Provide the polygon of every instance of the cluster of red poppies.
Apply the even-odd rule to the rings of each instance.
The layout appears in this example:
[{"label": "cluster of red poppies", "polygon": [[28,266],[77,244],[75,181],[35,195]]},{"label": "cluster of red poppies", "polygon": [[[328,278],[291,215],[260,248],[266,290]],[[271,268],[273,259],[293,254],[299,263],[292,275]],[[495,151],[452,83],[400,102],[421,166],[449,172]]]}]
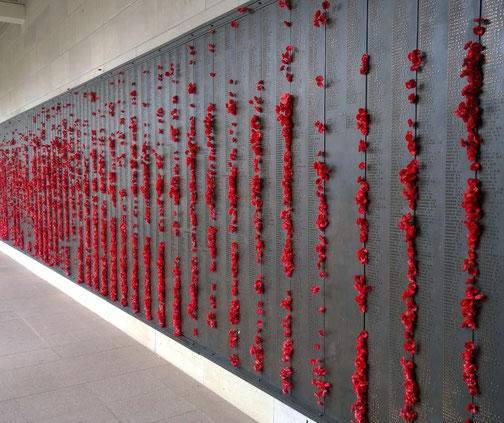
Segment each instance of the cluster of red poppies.
[{"label": "cluster of red poppies", "polygon": [[143,254],[144,268],[145,266],[144,277],[144,301],[145,315],[147,320],[152,320],[151,305],[151,278],[150,261],[151,257],[150,242],[150,237],[146,236],[144,245]]},{"label": "cluster of red poppies", "polygon": [[354,415],[357,423],[367,423],[367,417],[368,391],[369,384],[368,377],[368,370],[367,357],[368,353],[367,342],[368,333],[365,331],[361,331],[357,339],[357,343],[355,363],[356,370],[352,377],[353,388],[357,397],[356,402],[352,404],[351,411]]},{"label": "cluster of red poppies", "polygon": [[[263,203],[261,196],[262,180],[260,174],[260,166],[263,155],[261,141],[262,137],[260,115],[254,114],[250,121],[250,143],[255,157],[253,158],[254,168],[254,174],[251,180],[251,191],[252,195],[251,204],[254,208],[254,219],[253,223],[256,232],[254,237],[255,241],[255,247],[257,256],[257,264],[260,264],[263,253],[264,243],[261,238],[262,224],[261,212]],[[262,113],[262,108],[263,100],[255,95],[249,102],[254,108],[257,113]],[[258,81],[257,89],[261,91],[263,86],[262,81]]]},{"label": "cluster of red poppies", "polygon": [[194,255],[191,259],[191,282],[189,287],[191,300],[187,305],[187,313],[193,320],[197,320],[197,297],[198,289],[197,284],[198,280],[197,278],[198,274],[197,267],[197,256]]},{"label": "cluster of red poppies", "polygon": [[322,10],[318,9],[315,13],[313,20],[313,25],[318,28],[325,25],[326,24],[328,19],[325,13],[325,11],[329,9],[330,5],[330,1],[323,1],[321,5],[322,9]]},{"label": "cluster of red poppies", "polygon": [[477,382],[477,377],[476,373],[478,369],[477,365],[475,363],[475,346],[473,341],[469,341],[465,343],[465,349],[463,353],[463,380],[466,384],[470,395],[475,396],[479,395],[479,390]]},{"label": "cluster of red poppies", "polygon": [[[485,297],[476,285],[476,279],[479,273],[479,268],[476,258],[476,251],[481,233],[479,222],[482,216],[480,200],[480,181],[477,177],[477,171],[481,168],[478,161],[479,147],[483,142],[483,138],[478,132],[480,117],[479,97],[483,83],[483,75],[482,66],[484,58],[483,54],[484,46],[479,42],[468,41],[463,48],[467,53],[462,66],[461,78],[467,78],[467,83],[463,88],[461,93],[465,100],[460,103],[455,113],[466,125],[466,137],[460,139],[461,146],[466,149],[471,171],[475,172],[474,178],[468,178],[466,187],[461,205],[465,212],[465,219],[464,224],[467,229],[467,242],[468,248],[462,271],[467,273],[465,297],[460,302],[461,310],[464,320],[461,325],[462,328],[468,327],[474,331],[477,327],[476,317],[479,304]],[[469,392],[472,397],[479,395],[476,373],[478,369],[475,363],[474,352],[475,347],[473,341],[466,343],[463,355],[464,360],[463,369],[463,378],[467,385]],[[485,33],[485,29],[482,25],[485,19],[478,18],[473,20],[478,24],[472,31],[476,36],[480,37]],[[477,412],[476,405],[471,401],[466,408],[472,414]]]},{"label": "cluster of red poppies", "polygon": [[290,93],[284,93],[280,98],[280,103],[276,107],[277,120],[279,121],[282,128],[282,136],[284,140],[285,152],[283,156],[283,179],[281,183],[283,190],[283,209],[280,214],[282,221],[282,227],[286,232],[286,238],[281,261],[284,265],[284,272],[287,277],[291,277],[294,270],[294,256],[292,244],[293,232],[292,215],[291,217],[292,207],[292,182],[293,178],[292,155],[291,149],[292,143],[292,129],[293,125],[292,114],[294,100]]},{"label": "cluster of red poppies", "polygon": [[291,72],[289,71],[290,69],[290,65],[293,60],[293,45],[289,45],[285,47],[285,52],[281,54],[281,65],[279,69],[280,73],[281,72],[285,70],[286,72],[286,78],[289,83],[293,81],[293,76]]},{"label": "cluster of red poppies", "polygon": [[139,305],[138,282],[138,242],[137,233],[133,231],[132,236],[132,253],[133,261],[132,268],[131,285],[132,291],[131,304],[134,313],[139,313]]},{"label": "cluster of red poppies", "polygon": [[[258,307],[257,312],[258,317],[257,324],[256,335],[254,339],[254,345],[251,346],[250,352],[255,358],[254,370],[258,372],[262,370],[264,359],[264,350],[262,346],[262,338],[261,336],[262,332],[263,322],[260,317],[261,317],[264,311],[262,307],[263,307],[263,302],[258,300],[257,307]],[[263,281],[264,277],[263,275],[258,275],[256,280],[254,284],[254,288],[257,294],[261,296],[261,300],[264,293],[264,285]]]},{"label": "cluster of red poppies", "polygon": [[[253,115],[250,121],[250,144],[255,157],[253,158],[254,170],[254,174],[251,179],[251,204],[254,208],[254,218],[253,222],[255,231],[255,236],[256,261],[260,266],[263,254],[264,244],[261,236],[262,230],[262,219],[261,214],[263,202],[261,196],[262,180],[260,175],[262,158],[263,153],[262,148],[262,138],[260,114],[262,113],[262,109],[263,99],[254,95],[248,102],[254,109],[257,114]],[[254,343],[250,349],[250,354],[255,357],[254,370],[259,373],[262,369],[264,360],[264,350],[262,344],[262,332],[263,322],[261,318],[264,311],[263,308],[262,296],[264,292],[263,285],[263,275],[258,275],[255,284],[255,290],[259,297],[257,304],[257,312],[258,318],[257,323],[256,334],[254,338]],[[259,92],[263,90],[263,80],[257,82],[257,89]]]},{"label": "cluster of red poppies", "polygon": [[177,337],[181,335],[181,295],[180,291],[181,285],[180,257],[176,257],[174,261],[173,276],[174,276],[173,295],[173,301],[172,305],[173,309],[173,328],[174,330],[173,335]]},{"label": "cluster of red poppies", "polygon": [[[369,133],[369,117],[366,108],[359,108],[356,117],[356,128],[364,138],[359,140],[358,151],[364,153],[364,160],[359,163],[359,169],[364,171],[364,176],[359,175],[356,183],[360,186],[354,199],[355,203],[358,207],[358,212],[360,216],[356,219],[356,224],[359,228],[360,232],[359,239],[362,247],[357,250],[357,257],[359,261],[364,267],[368,264],[369,258],[366,246],[369,229],[369,223],[366,217],[368,202],[368,197],[369,185],[366,179],[367,137]],[[368,403],[367,398],[368,387],[367,342],[368,333],[364,330],[358,335],[357,342],[355,365],[356,369],[352,377],[353,387],[356,395],[356,399],[351,408],[351,413],[353,413],[357,423],[366,423]],[[355,299],[361,313],[365,313],[367,308],[367,296],[371,289],[370,285],[367,284],[365,275],[354,274],[354,287],[359,294]],[[365,52],[361,58],[361,67],[359,73],[366,76],[369,72],[369,55]]]},{"label": "cluster of red poppies", "polygon": [[186,132],[187,138],[186,163],[190,171],[189,190],[190,195],[189,210],[190,219],[192,228],[191,229],[191,243],[192,245],[191,252],[196,253],[196,239],[195,235],[197,223],[195,209],[197,197],[196,186],[196,154],[200,147],[193,141],[196,133],[194,116],[190,116],[190,127],[187,133]]},{"label": "cluster of red poppies", "polygon": [[163,198],[164,188],[164,181],[163,177],[160,172],[157,176],[155,187],[157,195],[156,202],[158,206],[159,212],[158,230],[161,232],[164,232],[164,222],[163,218],[165,209],[164,208],[164,202]]},{"label": "cluster of red poppies", "polygon": [[[401,295],[406,307],[406,312],[401,312],[401,321],[405,329],[403,350],[413,356],[416,352],[416,344],[414,338],[414,327],[417,317],[417,307],[414,300],[417,289],[416,277],[418,269],[417,268],[415,242],[416,232],[415,219],[416,201],[418,197],[417,175],[419,163],[416,158],[417,150],[415,135],[412,130],[408,130],[405,136],[408,152],[414,157],[407,166],[399,171],[400,182],[404,187],[402,193],[408,202],[408,206],[413,213],[403,214],[399,223],[399,229],[405,233],[405,241],[407,245],[408,269],[407,273],[408,285]],[[400,416],[406,421],[411,422],[417,419],[417,412],[413,408],[418,400],[418,385],[416,381],[414,370],[414,362],[402,357],[401,361],[404,371],[404,384],[405,390],[404,405],[400,412]],[[418,48],[407,54],[412,65],[410,71],[417,73],[422,62],[421,52]],[[416,76],[405,82],[406,90],[416,90],[408,96],[410,103],[414,103],[410,98],[416,98],[417,81]],[[408,127],[414,127],[417,123],[408,118]]]},{"label": "cluster of red poppies", "polygon": [[[326,249],[327,241],[325,237],[325,229],[328,225],[328,209],[325,192],[325,183],[329,178],[329,169],[322,159],[313,163],[317,176],[315,181],[316,187],[315,193],[319,200],[318,215],[316,221],[316,225],[319,232],[319,243],[316,247],[316,252],[318,256],[317,267],[319,271],[319,276],[323,279],[326,275],[324,267],[324,263],[326,258]],[[328,382],[323,381],[326,372],[321,359],[317,358],[311,360],[312,366],[312,371],[315,376],[312,380],[312,384],[318,389],[314,394],[317,399],[317,405],[323,406],[323,399],[332,385]],[[317,341],[315,345],[315,350],[320,350],[320,345]],[[320,313],[325,312],[325,305],[319,308]],[[319,330],[319,336],[325,336],[324,330]],[[315,295],[321,290],[311,290]],[[318,154],[319,158],[322,154],[321,151]]]},{"label": "cluster of red poppies", "polygon": [[143,184],[141,187],[141,191],[144,197],[144,219],[146,223],[150,224],[150,207],[149,170],[149,151],[148,147],[147,142],[143,142],[142,149],[141,163],[143,174]]},{"label": "cluster of red poppies", "polygon": [[[233,242],[231,246],[232,247],[231,258],[231,275],[232,279],[231,292],[232,297],[229,314],[229,322],[231,325],[235,325],[239,323],[240,319],[239,313],[240,307],[240,303],[238,297],[237,299],[238,293],[238,242]],[[239,360],[234,352],[230,358],[230,359],[234,367],[239,364]],[[235,338],[233,344],[231,348],[235,348],[237,345],[237,338]]]},{"label": "cluster of red poppies", "polygon": [[[237,232],[237,206],[238,202],[237,181],[238,170],[235,164],[237,156],[237,150],[234,146],[229,156],[228,164],[230,171],[228,178],[228,192],[227,197],[229,201],[229,208],[228,213],[231,217],[231,221],[228,227],[231,233]],[[226,106],[228,114],[236,117],[236,104],[233,98],[235,94],[233,92],[229,92],[229,97],[228,103]],[[237,126],[236,120],[231,123],[233,128],[228,131],[231,136],[233,145],[235,144],[237,140],[235,136],[235,129]],[[234,84],[234,80],[229,80],[229,84]]]},{"label": "cluster of red poppies", "polygon": [[115,216],[110,217],[110,223],[109,227],[110,233],[110,255],[111,259],[110,268],[110,281],[109,285],[110,293],[110,297],[112,301],[117,301],[117,220]]},{"label": "cluster of red poppies", "polygon": [[404,357],[401,357],[401,362],[404,372],[404,380],[403,384],[405,388],[404,395],[404,400],[405,404],[401,410],[400,409],[400,414],[403,419],[408,422],[412,422],[416,420],[418,416],[416,411],[413,409],[413,405],[418,402],[418,386],[415,379],[414,370],[414,365],[413,361],[409,360]]},{"label": "cluster of red poppies", "polygon": [[293,343],[291,330],[292,306],[293,299],[289,290],[286,290],[286,297],[281,302],[280,306],[285,309],[287,313],[282,321],[281,325],[284,329],[284,336],[285,340],[282,347],[282,362],[288,363],[281,371],[280,376],[282,381],[283,391],[284,395],[289,393],[289,389],[292,385],[291,381],[292,367],[289,363],[292,357],[293,351]]},{"label": "cluster of red poppies", "polygon": [[[127,273],[127,260],[126,256],[127,252],[126,242],[127,238],[126,229],[126,216],[127,215],[123,214],[121,220],[120,229],[121,247],[119,264],[120,262],[120,276],[121,298],[120,303],[124,308],[127,304],[127,292],[128,288]],[[121,199],[122,202],[122,196]]]},{"label": "cluster of red poppies", "polygon": [[158,257],[156,263],[158,284],[157,288],[158,296],[158,307],[157,314],[160,327],[165,327],[165,263],[164,259],[165,249],[165,244],[162,240],[158,247]]},{"label": "cluster of red poppies", "polygon": [[[77,250],[78,271],[77,272],[77,283],[82,284],[84,281],[84,256],[83,233],[83,227],[79,226],[78,230],[79,238],[79,242]],[[27,251],[31,253],[31,241],[28,241]],[[1,238],[1,233],[0,236]]]},{"label": "cluster of red poppies", "polygon": [[[176,209],[180,202],[180,188],[179,163],[178,151],[176,148],[173,152],[174,165],[173,168],[173,175],[171,179],[169,193],[169,197],[174,200],[172,201]],[[177,238],[179,234],[179,224],[177,218],[177,212],[175,209],[173,213],[174,219],[172,226],[172,231]],[[177,145],[178,143],[179,130],[172,125],[170,125],[171,140]],[[177,112],[177,108],[173,108],[171,112],[172,120],[178,120]],[[172,97],[172,103],[177,105],[178,99],[176,95]],[[171,65],[171,69],[173,69],[173,62]]]}]

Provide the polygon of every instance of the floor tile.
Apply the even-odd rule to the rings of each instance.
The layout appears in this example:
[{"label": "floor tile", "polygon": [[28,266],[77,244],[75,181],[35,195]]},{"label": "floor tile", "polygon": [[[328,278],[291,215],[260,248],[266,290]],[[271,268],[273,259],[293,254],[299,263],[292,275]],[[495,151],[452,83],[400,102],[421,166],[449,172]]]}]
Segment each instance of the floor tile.
[{"label": "floor tile", "polygon": [[0,371],[17,369],[18,368],[40,364],[46,362],[58,360],[61,357],[52,350],[53,349],[48,348],[44,349],[36,350],[0,356]]},{"label": "floor tile", "polygon": [[22,413],[18,403],[14,400],[9,400],[5,401],[0,401],[0,423],[29,423]]},{"label": "floor tile", "polygon": [[16,400],[20,407],[24,416],[31,422],[71,423],[76,422],[83,423],[87,422],[92,423],[109,421],[113,421],[115,418],[111,411],[101,403],[97,397],[82,386],[65,388],[17,399]]},{"label": "floor tile", "polygon": [[165,418],[172,417],[184,414],[197,408],[167,388],[166,388],[161,390],[156,391],[131,398],[113,402],[108,406],[122,423],[153,423]]},{"label": "floor tile", "polygon": [[133,372],[97,381],[85,384],[88,389],[99,397],[105,404],[126,399],[166,388],[166,386],[149,370],[143,370],[141,371]]}]

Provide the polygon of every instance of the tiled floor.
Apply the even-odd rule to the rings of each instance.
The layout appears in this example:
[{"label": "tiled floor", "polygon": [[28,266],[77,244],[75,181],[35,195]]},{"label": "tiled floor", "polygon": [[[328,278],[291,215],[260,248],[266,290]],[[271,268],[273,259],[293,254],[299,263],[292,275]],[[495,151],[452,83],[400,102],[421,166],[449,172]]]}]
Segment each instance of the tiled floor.
[{"label": "tiled floor", "polygon": [[249,422],[253,421],[228,403],[120,331],[4,255],[0,252],[0,423],[100,423],[125,422],[138,423],[159,422],[202,423]]}]

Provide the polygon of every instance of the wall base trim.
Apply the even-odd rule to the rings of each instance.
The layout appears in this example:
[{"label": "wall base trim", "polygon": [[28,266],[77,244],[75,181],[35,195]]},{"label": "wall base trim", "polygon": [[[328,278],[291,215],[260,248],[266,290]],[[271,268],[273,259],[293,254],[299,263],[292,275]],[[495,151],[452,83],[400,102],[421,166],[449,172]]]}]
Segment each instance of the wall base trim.
[{"label": "wall base trim", "polygon": [[201,355],[193,351],[100,297],[6,243],[0,241],[0,251],[4,253],[27,269],[122,331],[206,387],[214,392],[252,418],[261,423],[314,423],[313,421],[288,405],[280,401]]}]

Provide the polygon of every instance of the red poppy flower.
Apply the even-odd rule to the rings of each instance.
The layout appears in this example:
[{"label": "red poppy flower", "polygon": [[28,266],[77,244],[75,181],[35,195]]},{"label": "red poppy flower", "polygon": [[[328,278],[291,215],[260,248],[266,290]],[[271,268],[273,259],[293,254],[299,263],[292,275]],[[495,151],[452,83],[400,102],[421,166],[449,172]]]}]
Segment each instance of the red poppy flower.
[{"label": "red poppy flower", "polygon": [[417,85],[416,81],[415,79],[411,79],[405,83],[407,89],[412,89],[416,87]]},{"label": "red poppy flower", "polygon": [[238,24],[237,21],[232,21],[230,25],[231,25],[232,28],[237,28]]},{"label": "red poppy flower", "polygon": [[414,50],[408,54],[408,60],[413,64],[410,68],[411,71],[417,71],[422,61],[421,56],[421,51],[418,49]]},{"label": "red poppy flower", "polygon": [[315,124],[315,128],[316,126],[318,130],[320,134],[321,133],[325,132],[326,128],[320,121],[316,121]]},{"label": "red poppy flower", "polygon": [[473,29],[473,33],[478,36],[482,36],[485,33],[486,29],[482,26],[478,25]]},{"label": "red poppy flower", "polygon": [[363,54],[361,58],[361,63],[360,74],[365,75],[367,75],[369,72],[369,55],[367,54]]}]

